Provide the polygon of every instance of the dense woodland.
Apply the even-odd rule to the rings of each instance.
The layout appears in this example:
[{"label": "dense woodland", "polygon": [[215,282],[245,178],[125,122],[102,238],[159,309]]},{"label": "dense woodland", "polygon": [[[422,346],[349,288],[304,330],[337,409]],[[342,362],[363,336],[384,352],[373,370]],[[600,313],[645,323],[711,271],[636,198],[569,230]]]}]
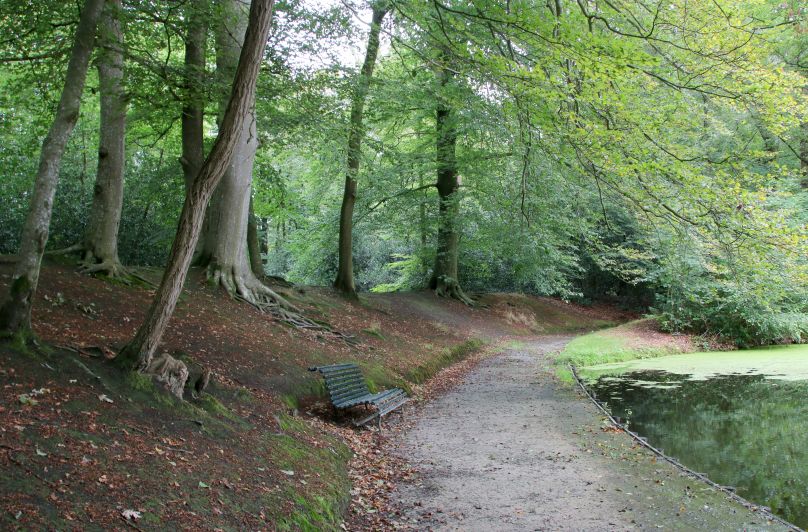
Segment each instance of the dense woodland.
[{"label": "dense woodland", "polygon": [[118,360],[183,384],[188,372],[169,356],[154,357],[190,266],[204,268],[210,281],[239,300],[297,325],[321,327],[269,286],[280,277],[297,284],[332,285],[350,299],[365,291],[431,290],[474,306],[477,292],[514,291],[556,296],[577,302],[610,301],[655,314],[665,328],[717,335],[740,345],[803,341],[808,331],[808,8],[801,0],[604,0],[439,0],[319,1],[225,0],[89,0],[65,2],[2,0],[0,52],[0,198],[0,254],[16,265],[9,294],[3,294],[0,327],[8,333],[26,335],[43,255],[70,256],[84,273],[138,283],[137,267],[165,268],[147,318]]}]

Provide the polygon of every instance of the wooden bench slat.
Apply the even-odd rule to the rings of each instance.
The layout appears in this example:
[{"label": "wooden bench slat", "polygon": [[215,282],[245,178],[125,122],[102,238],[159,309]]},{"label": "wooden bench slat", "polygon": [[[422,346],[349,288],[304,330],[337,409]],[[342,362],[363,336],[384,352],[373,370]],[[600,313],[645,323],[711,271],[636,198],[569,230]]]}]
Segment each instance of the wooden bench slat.
[{"label": "wooden bench slat", "polygon": [[337,379],[326,379],[326,384],[331,387],[339,386],[346,383],[365,382],[365,381],[362,377],[357,375],[357,376],[344,377]]},{"label": "wooden bench slat", "polygon": [[397,399],[388,403],[383,407],[379,408],[379,415],[382,416],[396,409],[401,406],[410,400],[406,395],[402,395],[397,397]]},{"label": "wooden bench slat", "polygon": [[339,386],[345,383],[365,382],[365,379],[360,376],[353,376],[337,379],[327,379],[325,383],[329,386]]},{"label": "wooden bench slat", "polygon": [[342,368],[334,370],[325,370],[319,372],[327,377],[345,374],[361,374],[361,370],[357,367],[349,367],[347,368]]},{"label": "wooden bench slat", "polygon": [[326,383],[330,386],[338,386],[344,383],[363,382],[363,384],[366,380],[359,375],[355,375],[353,376],[345,377],[341,377],[337,379],[326,379]]},{"label": "wooden bench slat", "polygon": [[343,386],[338,388],[332,387],[330,389],[330,395],[340,395],[349,394],[353,393],[357,395],[362,395],[370,393],[370,391],[364,383],[354,383],[354,384]]},{"label": "wooden bench slat", "polygon": [[353,368],[358,366],[354,363],[339,363],[341,364],[336,364],[324,366],[314,366],[308,367],[309,371],[316,371],[323,372],[334,371],[339,369],[348,368]]},{"label": "wooden bench slat", "polygon": [[344,401],[344,402],[353,401],[354,405],[353,406],[361,404],[377,405],[384,402],[391,395],[399,393],[403,393],[404,392],[396,388],[391,390],[386,390],[382,392],[375,394],[370,394],[353,399]]},{"label": "wooden bench slat", "polygon": [[339,391],[334,391],[329,395],[333,400],[351,398],[365,396],[371,394],[367,387],[363,384],[350,388]]}]

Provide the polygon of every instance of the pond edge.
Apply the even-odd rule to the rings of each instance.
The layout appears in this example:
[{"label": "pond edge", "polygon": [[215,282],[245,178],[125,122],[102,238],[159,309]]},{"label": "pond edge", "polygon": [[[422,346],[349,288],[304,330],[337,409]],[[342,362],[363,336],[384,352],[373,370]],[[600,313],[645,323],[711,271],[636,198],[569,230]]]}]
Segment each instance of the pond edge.
[{"label": "pond edge", "polygon": [[579,377],[575,366],[568,363],[568,368],[577,384],[594,405],[607,417],[613,425],[628,435],[639,444],[692,478],[702,482],[720,491],[736,502],[748,509],[764,516],[771,521],[775,521],[797,532],[803,532],[803,529],[784,519],[774,514],[766,507],[752,502],[742,497],[729,488],[713,481],[703,474],[689,468],[674,458],[669,456],[649,443],[646,439],[631,430],[625,425],[617,420],[597,399],[588,389]]}]

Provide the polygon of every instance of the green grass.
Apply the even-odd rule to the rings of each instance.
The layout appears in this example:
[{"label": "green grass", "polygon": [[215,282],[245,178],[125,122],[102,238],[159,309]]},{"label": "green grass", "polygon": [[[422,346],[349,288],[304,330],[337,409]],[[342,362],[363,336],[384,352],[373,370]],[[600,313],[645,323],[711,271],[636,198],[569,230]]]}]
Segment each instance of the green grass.
[{"label": "green grass", "polygon": [[576,367],[582,367],[605,363],[620,362],[643,358],[652,358],[669,355],[678,352],[674,349],[667,347],[642,348],[630,347],[627,338],[615,334],[615,330],[623,326],[598,331],[578,337],[569,342],[564,350],[557,355],[554,362],[557,368],[557,374],[562,381],[572,382],[572,375],[568,368],[570,364]]},{"label": "green grass", "polygon": [[405,379],[411,383],[420,384],[424,382],[444,368],[461,361],[480,348],[485,345],[482,340],[474,338],[466,341],[451,348],[442,350],[438,355],[408,372]]}]

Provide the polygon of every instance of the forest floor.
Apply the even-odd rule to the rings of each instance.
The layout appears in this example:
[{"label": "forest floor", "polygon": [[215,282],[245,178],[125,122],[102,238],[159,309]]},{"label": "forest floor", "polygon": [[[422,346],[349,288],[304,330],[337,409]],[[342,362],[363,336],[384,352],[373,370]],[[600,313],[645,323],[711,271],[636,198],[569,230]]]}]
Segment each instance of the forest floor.
[{"label": "forest floor", "polygon": [[[109,360],[133,334],[148,308],[154,290],[150,285],[131,286],[82,275],[69,263],[48,262],[43,269],[32,322],[40,344],[38,348],[0,341],[0,529],[266,529],[313,530],[338,528],[346,515],[379,515],[374,506],[407,471],[389,452],[388,431],[354,430],[345,419],[335,420],[324,399],[321,381],[307,367],[349,360],[359,362],[372,388],[405,387],[416,400],[393,418],[406,420],[441,389],[449,389],[459,371],[524,337],[595,330],[630,318],[627,314],[609,308],[585,308],[548,299],[509,294],[486,295],[477,309],[434,297],[433,293],[364,294],[358,303],[349,303],[327,288],[277,288],[312,317],[356,338],[356,345],[319,332],[294,329],[206,284],[202,271],[192,271],[162,348],[187,362],[194,378],[205,368],[213,369],[213,383],[202,397],[179,402],[156,389],[150,381],[119,369]],[[6,291],[12,265],[0,263],[0,294]],[[161,272],[142,269],[142,276],[156,283]]]}]

